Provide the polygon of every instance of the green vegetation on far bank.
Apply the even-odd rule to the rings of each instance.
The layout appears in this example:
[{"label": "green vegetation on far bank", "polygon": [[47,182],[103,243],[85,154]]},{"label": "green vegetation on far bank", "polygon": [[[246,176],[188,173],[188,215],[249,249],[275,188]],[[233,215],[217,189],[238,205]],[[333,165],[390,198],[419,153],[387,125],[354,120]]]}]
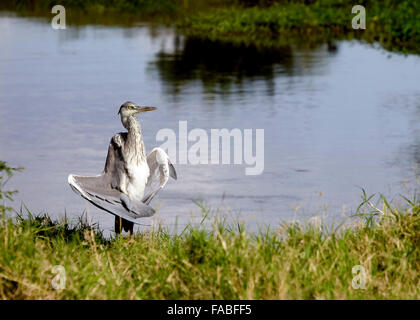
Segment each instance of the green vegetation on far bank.
[{"label": "green vegetation on far bank", "polygon": [[[350,13],[355,1],[345,0],[229,0],[225,1],[217,0],[116,0],[112,1],[96,0],[81,1],[77,0],[64,0],[59,3],[70,9],[77,9],[84,12],[91,18],[91,23],[95,23],[97,15],[117,13],[122,14],[119,19],[131,21],[146,19],[157,22],[169,22],[176,25],[184,34],[230,42],[250,43],[265,46],[284,45],[285,41],[291,42],[312,43],[342,39],[358,38],[371,42],[378,42],[388,50],[420,54],[420,2],[407,0],[364,0],[357,3],[366,6],[366,30],[352,30],[351,21],[355,14]],[[2,8],[26,12],[43,12],[50,15],[50,8],[58,1],[46,0],[37,1],[27,0],[14,0],[0,6]],[[71,18],[66,21],[71,24]]]}]

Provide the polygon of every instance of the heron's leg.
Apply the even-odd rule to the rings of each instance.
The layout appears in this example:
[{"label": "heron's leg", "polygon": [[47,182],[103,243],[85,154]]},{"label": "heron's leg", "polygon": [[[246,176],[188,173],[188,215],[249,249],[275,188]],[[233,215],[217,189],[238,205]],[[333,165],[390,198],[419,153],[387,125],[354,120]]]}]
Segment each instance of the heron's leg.
[{"label": "heron's leg", "polygon": [[116,235],[117,234],[121,234],[122,230],[122,218],[118,216],[115,216],[115,221],[114,226]]},{"label": "heron's leg", "polygon": [[130,221],[123,219],[122,220],[122,224],[124,231],[131,233],[129,234],[132,235],[133,235],[133,231],[134,223]]},{"label": "heron's leg", "polygon": [[134,223],[131,223],[129,227],[129,230],[128,230],[130,234],[130,236],[133,236],[133,233]]}]

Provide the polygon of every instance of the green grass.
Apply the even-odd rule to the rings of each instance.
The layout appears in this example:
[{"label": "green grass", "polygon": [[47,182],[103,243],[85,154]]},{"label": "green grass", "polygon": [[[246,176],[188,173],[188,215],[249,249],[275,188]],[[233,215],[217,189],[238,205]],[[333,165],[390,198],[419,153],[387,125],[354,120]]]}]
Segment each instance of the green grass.
[{"label": "green grass", "polygon": [[[14,219],[9,215],[12,210],[3,203],[0,208],[0,299],[420,299],[420,199],[415,195],[410,199],[403,197],[406,205],[397,207],[381,196],[375,201],[363,191],[363,201],[355,212],[357,221],[336,226],[314,219],[303,225],[297,222],[290,222],[258,232],[248,232],[242,224],[230,224],[214,216],[202,205],[203,219],[199,225],[189,225],[180,233],[171,233],[159,226],[144,233],[138,233],[133,237],[105,238],[97,225],[89,226],[81,220],[71,225],[65,218],[62,222],[54,221],[47,215],[34,217],[27,209],[25,215],[20,211]],[[10,201],[15,191],[4,190],[5,184],[19,168],[12,168],[0,160],[0,199],[6,196]],[[352,272],[355,266],[363,266],[366,275],[365,289],[355,289],[352,284],[355,277],[361,276]],[[64,288],[57,290],[52,285],[59,283],[65,274]]]},{"label": "green grass", "polygon": [[[420,54],[420,2],[408,0],[364,0],[356,3],[352,0],[299,0],[295,1],[279,0],[167,0],[116,0],[112,1],[98,0],[64,0],[59,2],[66,7],[69,15],[66,23],[105,23],[118,24],[144,20],[175,24],[182,33],[221,41],[249,43],[265,46],[282,46],[285,42],[308,43],[314,44],[326,41],[357,38],[371,43],[378,42],[388,50]],[[0,2],[0,8],[25,12],[43,13],[48,16],[51,8],[58,1],[46,0],[37,1],[29,0],[15,0],[5,3]],[[365,30],[352,30],[351,21],[354,16],[350,11],[355,4],[364,5],[366,9],[367,23]],[[80,19],[73,9],[84,12],[84,19]],[[102,14],[105,19],[99,19]]]},{"label": "green grass", "polygon": [[[357,213],[360,217],[359,223],[335,227],[322,223],[284,223],[276,231],[270,230],[254,233],[248,232],[240,224],[231,226],[216,218],[211,220],[212,227],[188,226],[182,234],[172,234],[161,228],[130,237],[105,239],[97,228],[90,228],[82,223],[72,226],[65,222],[60,223],[52,221],[48,216],[19,218],[15,220],[3,216],[0,228],[0,298],[5,299],[419,299],[420,239],[420,205],[418,199],[410,200],[405,208],[396,209],[382,198],[380,208],[372,203],[372,198],[366,198]],[[352,284],[352,268],[357,265],[363,266],[367,273],[366,289],[353,289]],[[65,290],[52,289],[52,280],[57,275],[52,272],[55,265],[63,265],[66,275]]]}]

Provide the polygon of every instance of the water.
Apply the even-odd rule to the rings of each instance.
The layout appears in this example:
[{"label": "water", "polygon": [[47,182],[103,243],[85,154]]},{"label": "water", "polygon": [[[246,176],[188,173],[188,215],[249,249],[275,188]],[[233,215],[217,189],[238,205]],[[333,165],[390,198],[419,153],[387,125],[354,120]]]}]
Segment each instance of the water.
[{"label": "water", "polygon": [[[324,213],[337,220],[343,214],[350,214],[360,201],[361,186],[368,191],[396,195],[415,183],[415,174],[420,162],[420,57],[393,54],[356,42],[340,42],[321,45],[315,48],[284,47],[277,49],[264,49],[227,45],[183,37],[170,28],[140,24],[134,27],[68,26],[66,30],[53,30],[46,20],[1,15],[0,23],[0,158],[15,166],[22,166],[26,169],[10,180],[9,187],[19,189],[14,205],[17,209],[22,201],[34,213],[45,212],[58,217],[66,212],[68,217],[76,218],[86,209],[85,202],[71,190],[67,183],[67,174],[99,174],[103,169],[109,140],[113,134],[123,130],[116,112],[123,101],[131,100],[140,104],[157,106],[158,110],[144,115],[141,119],[147,149],[161,145],[156,140],[156,133],[163,128],[178,130],[179,121],[187,121],[189,130],[196,128],[261,129],[265,130],[265,158],[263,175],[245,176],[245,165],[176,165],[179,179],[169,183],[153,202],[158,211],[154,218],[144,219],[145,225],[157,220],[171,227],[177,222],[181,227],[201,212],[194,201],[203,200],[211,207],[248,221],[250,225],[265,224],[275,226],[282,221]],[[108,233],[113,227],[113,217],[90,206],[89,213]]]}]

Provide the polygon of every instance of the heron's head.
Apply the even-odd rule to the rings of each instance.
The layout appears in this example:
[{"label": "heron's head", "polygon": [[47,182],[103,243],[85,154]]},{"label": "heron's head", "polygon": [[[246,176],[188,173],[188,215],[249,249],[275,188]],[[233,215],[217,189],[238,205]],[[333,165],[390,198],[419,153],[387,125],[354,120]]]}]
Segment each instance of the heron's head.
[{"label": "heron's head", "polygon": [[134,116],[135,114],[149,111],[156,110],[156,108],[155,107],[145,106],[139,106],[132,102],[128,101],[121,105],[118,114],[120,114],[122,119],[130,117],[130,116]]},{"label": "heron's head", "polygon": [[122,115],[121,116],[121,121],[124,127],[128,129],[129,121],[130,117],[132,117],[136,114],[148,111],[156,110],[156,108],[155,107],[143,106],[139,106],[132,102],[128,101],[121,105],[118,114]]}]

